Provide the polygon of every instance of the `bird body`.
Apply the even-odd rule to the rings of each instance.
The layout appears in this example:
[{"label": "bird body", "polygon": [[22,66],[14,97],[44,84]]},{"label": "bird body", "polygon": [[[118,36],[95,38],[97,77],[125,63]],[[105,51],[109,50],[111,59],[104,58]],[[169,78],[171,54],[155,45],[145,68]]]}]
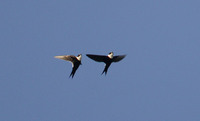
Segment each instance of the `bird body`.
[{"label": "bird body", "polygon": [[87,56],[91,59],[98,62],[104,62],[105,63],[105,67],[102,73],[103,74],[104,72],[106,76],[108,69],[110,66],[112,62],[118,62],[122,60],[126,55],[120,55],[114,56],[114,54],[115,53],[111,52],[106,56],[104,55],[100,55],[86,54],[86,56]]},{"label": "bird body", "polygon": [[73,78],[76,71],[81,64],[81,60],[82,56],[80,53],[78,56],[70,55],[56,56],[54,57],[56,58],[68,61],[72,63],[72,71],[69,77],[72,77]]}]

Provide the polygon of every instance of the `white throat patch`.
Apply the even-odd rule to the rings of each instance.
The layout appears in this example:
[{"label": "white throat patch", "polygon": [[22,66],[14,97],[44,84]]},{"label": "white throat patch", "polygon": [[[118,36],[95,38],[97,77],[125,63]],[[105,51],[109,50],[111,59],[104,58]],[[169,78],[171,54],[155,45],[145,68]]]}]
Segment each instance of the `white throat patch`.
[{"label": "white throat patch", "polygon": [[76,57],[79,61],[81,61],[82,55],[78,55],[80,56]]},{"label": "white throat patch", "polygon": [[113,58],[113,52],[112,52],[107,56],[111,59]]}]

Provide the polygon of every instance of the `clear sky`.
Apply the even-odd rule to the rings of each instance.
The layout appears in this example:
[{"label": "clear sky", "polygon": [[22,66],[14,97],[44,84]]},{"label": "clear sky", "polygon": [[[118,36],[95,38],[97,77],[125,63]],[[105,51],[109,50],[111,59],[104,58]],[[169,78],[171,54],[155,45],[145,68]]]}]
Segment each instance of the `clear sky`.
[{"label": "clear sky", "polygon": [[[199,121],[200,119],[200,54],[200,0],[100,0],[1,0],[0,3],[0,68],[0,120],[3,121]],[[120,62],[112,64],[108,71],[107,76],[101,75],[104,67],[104,63],[98,63],[86,57],[85,54],[95,54],[106,55],[112,50],[115,55],[126,54],[128,55]],[[71,70],[71,63],[53,57],[57,55],[77,55],[83,53],[82,64],[77,71],[73,79],[69,78]]]}]

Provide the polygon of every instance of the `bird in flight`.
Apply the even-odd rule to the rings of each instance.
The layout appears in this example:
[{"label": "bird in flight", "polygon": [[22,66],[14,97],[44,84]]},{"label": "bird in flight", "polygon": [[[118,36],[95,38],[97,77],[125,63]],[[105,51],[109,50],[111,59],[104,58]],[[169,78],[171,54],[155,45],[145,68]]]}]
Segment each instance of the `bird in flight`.
[{"label": "bird in flight", "polygon": [[78,56],[70,55],[56,56],[54,57],[56,58],[64,60],[69,61],[72,63],[72,71],[69,77],[72,77],[73,78],[75,73],[79,66],[80,64],[81,66],[81,60],[82,56],[80,53]]},{"label": "bird in flight", "polygon": [[86,57],[87,55],[90,59],[94,59],[92,60],[99,62],[104,62],[105,63],[105,67],[102,73],[103,74],[104,72],[106,76],[108,69],[112,62],[118,62],[122,60],[126,55],[120,55],[114,56],[114,54],[115,53],[111,52],[106,56],[104,55],[100,55],[86,54]]}]

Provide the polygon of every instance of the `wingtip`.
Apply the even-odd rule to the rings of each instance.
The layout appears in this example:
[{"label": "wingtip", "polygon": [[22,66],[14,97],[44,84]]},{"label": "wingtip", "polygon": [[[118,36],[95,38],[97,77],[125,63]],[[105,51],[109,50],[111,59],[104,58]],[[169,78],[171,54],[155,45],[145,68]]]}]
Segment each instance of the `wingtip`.
[{"label": "wingtip", "polygon": [[61,59],[65,56],[54,56],[54,58]]},{"label": "wingtip", "polygon": [[119,55],[123,58],[124,58],[128,55],[125,54],[123,55]]},{"label": "wingtip", "polygon": [[87,54],[85,55],[89,57],[90,55],[91,54]]},{"label": "wingtip", "polygon": [[92,55],[90,54],[86,54],[87,57],[91,59],[92,59]]}]

